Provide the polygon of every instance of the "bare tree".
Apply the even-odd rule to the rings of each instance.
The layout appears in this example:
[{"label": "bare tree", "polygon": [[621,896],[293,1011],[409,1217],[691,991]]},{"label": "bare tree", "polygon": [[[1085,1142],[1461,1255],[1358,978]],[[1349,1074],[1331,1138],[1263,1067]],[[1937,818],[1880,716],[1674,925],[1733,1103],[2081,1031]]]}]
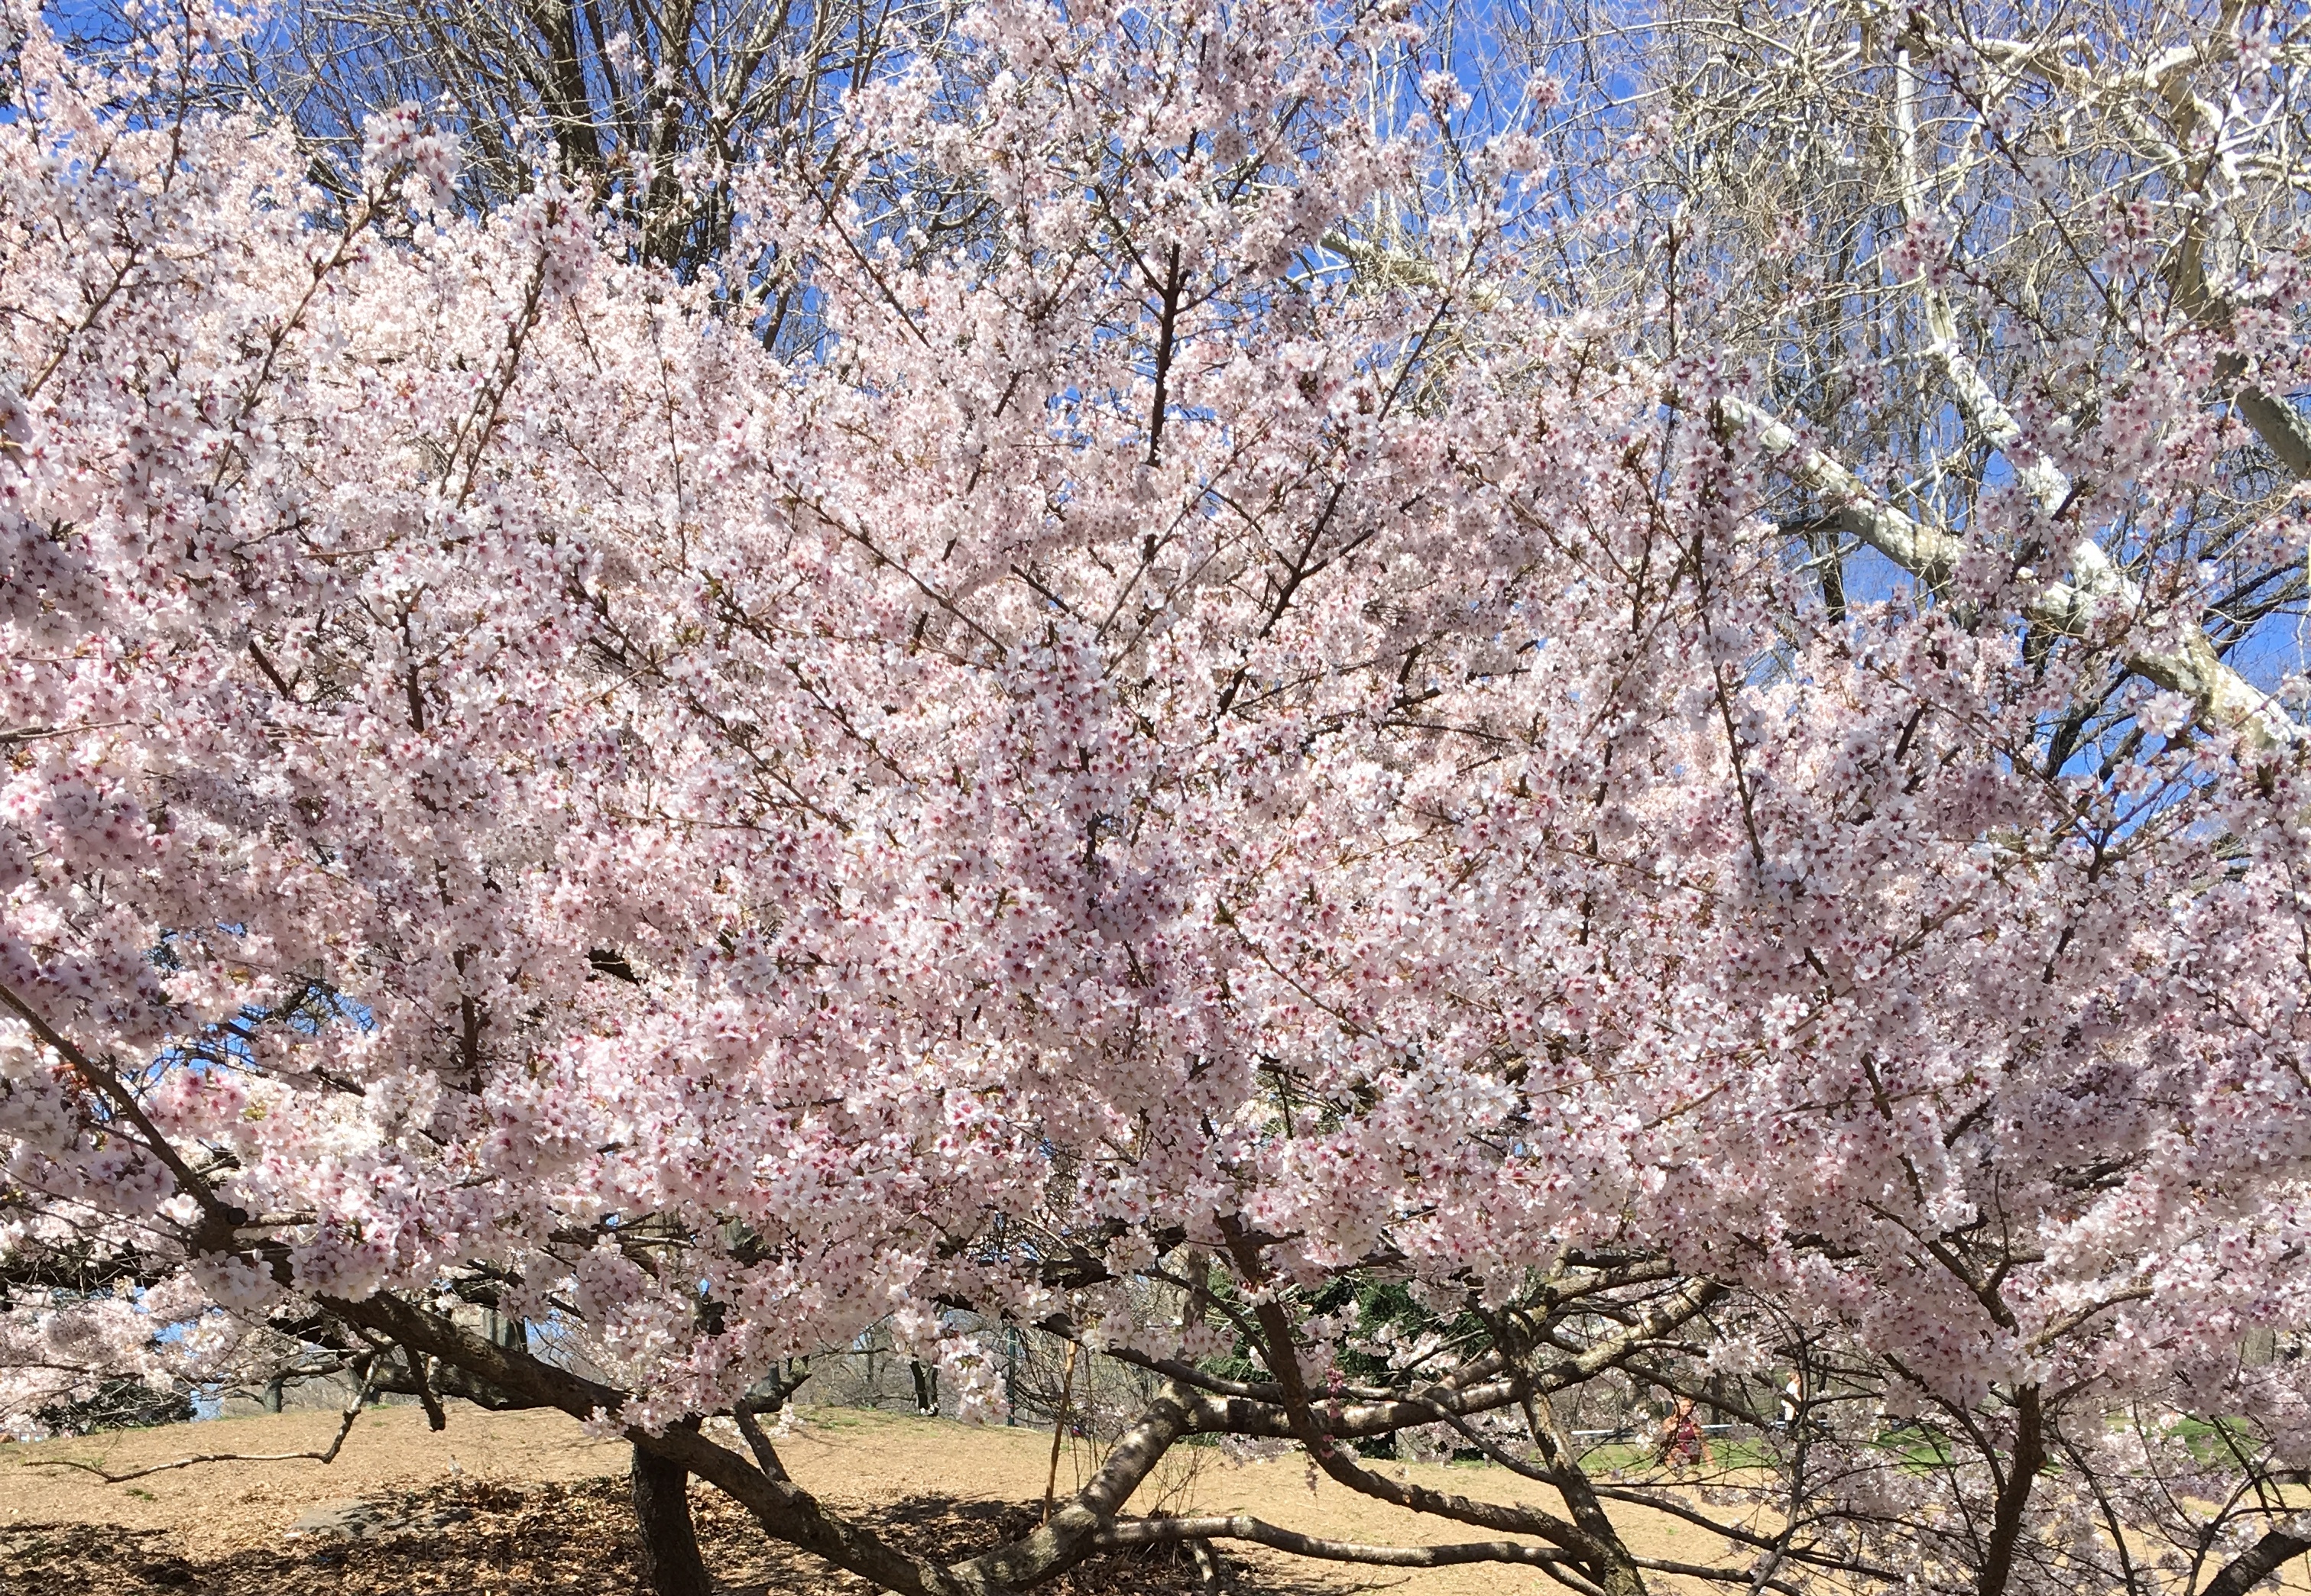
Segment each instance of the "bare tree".
[{"label": "bare tree", "polygon": [[[1651,303],[1645,358],[1672,362],[1691,349],[1752,365],[1757,383],[1708,421],[1757,430],[1788,471],[1783,521],[1831,615],[1905,577],[1945,594],[1969,553],[2051,577],[2029,645],[2042,653],[2081,631],[2091,600],[2190,615],[2170,655],[2098,661],[2082,672],[2079,700],[2044,752],[2049,768],[2132,734],[2122,698],[2132,678],[2185,693],[2225,723],[2263,724],[2277,672],[2270,658],[2238,672],[2306,597],[2301,559],[2274,546],[2271,525],[2294,482],[2311,475],[2311,423],[2286,396],[2301,380],[2279,342],[2217,351],[2202,398],[2211,418],[2233,418],[2241,441],[2225,486],[2153,521],[2125,505],[2131,463],[2071,455],[2066,443],[2128,396],[2152,344],[2196,331],[2219,343],[2272,299],[2275,277],[2298,269],[2311,187],[2303,74],[2311,49],[2300,15],[2240,4],[2077,4],[2019,9],[1964,0],[1907,7],[1674,1],[1643,13],[1526,7],[1507,31],[1510,56],[1568,79],[1564,110],[1549,130],[1562,168],[1554,217],[1570,240],[1536,271],[1535,291],[1569,304]],[[1983,496],[2019,492],[2038,503],[2044,535],[1994,552],[1972,545]],[[2098,542],[2063,533],[2092,518],[2116,527]]]},{"label": "bare tree", "polygon": [[950,0],[534,0],[503,4],[479,0],[292,0],[248,39],[232,64],[227,90],[298,127],[313,156],[313,175],[341,195],[356,187],[362,125],[369,117],[406,101],[425,107],[460,138],[465,165],[460,191],[468,204],[486,207],[528,190],[549,166],[579,184],[628,227],[632,254],[691,280],[708,273],[736,300],[766,317],[765,334],[794,336],[801,324],[779,262],[733,258],[734,170],[766,161],[795,172],[798,181],[840,189],[850,156],[827,143],[828,110],[839,93],[938,50],[957,6]]}]

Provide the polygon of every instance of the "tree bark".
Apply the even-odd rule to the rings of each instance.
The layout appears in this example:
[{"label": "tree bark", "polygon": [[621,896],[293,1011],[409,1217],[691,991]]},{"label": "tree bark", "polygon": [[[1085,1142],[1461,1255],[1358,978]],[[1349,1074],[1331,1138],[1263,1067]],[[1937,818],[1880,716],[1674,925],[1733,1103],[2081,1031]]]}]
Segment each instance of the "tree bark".
[{"label": "tree bark", "polygon": [[2274,1528],[2228,1566],[2205,1587],[2201,1596],[2242,1596],[2263,1580],[2277,1573],[2289,1558],[2311,1550],[2311,1540]]},{"label": "tree bark", "polygon": [[637,1445],[632,1451],[632,1495],[640,1536],[640,1564],[644,1584],[653,1596],[712,1596],[713,1585],[698,1548],[687,1495],[687,1472],[680,1463],[657,1457]]},{"label": "tree bark", "polygon": [[1582,1469],[1569,1438],[1559,1427],[1548,1397],[1526,1385],[1520,1395],[1529,1430],[1548,1468],[1555,1473],[1557,1488],[1575,1524],[1594,1541],[1599,1556],[1595,1579],[1606,1596],[1649,1596],[1641,1569]]},{"label": "tree bark", "polygon": [[1225,1587],[1225,1571],[1216,1549],[1208,1540],[1198,1539],[1186,1542],[1190,1556],[1197,1571],[1199,1591],[1203,1596],[1218,1596]]},{"label": "tree bark", "polygon": [[2023,1530],[2023,1516],[2036,1478],[2045,1463],[2042,1410],[2037,1386],[2022,1386],[2017,1397],[2018,1428],[2014,1449],[1994,1505],[1993,1532],[1978,1588],[1978,1596],[2004,1596]]}]

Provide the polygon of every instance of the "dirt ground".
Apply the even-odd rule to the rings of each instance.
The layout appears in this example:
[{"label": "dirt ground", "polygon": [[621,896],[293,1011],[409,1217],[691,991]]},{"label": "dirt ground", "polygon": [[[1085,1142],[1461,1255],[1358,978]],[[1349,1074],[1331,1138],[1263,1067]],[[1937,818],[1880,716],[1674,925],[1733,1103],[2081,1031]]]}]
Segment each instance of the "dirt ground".
[{"label": "dirt ground", "polygon": [[[554,1413],[493,1414],[453,1403],[447,1432],[429,1434],[420,1409],[393,1406],[364,1412],[333,1465],[303,1461],[212,1462],[116,1485],[57,1463],[97,1461],[115,1474],[198,1453],[285,1453],[325,1447],[340,1417],[322,1410],[238,1418],[0,1448],[0,1596],[136,1596],[175,1590],[211,1596],[283,1596],[327,1591],[359,1596],[563,1592],[626,1596],[636,1590],[632,1524],[624,1496],[625,1447],[588,1438],[573,1420]],[[944,1420],[835,1409],[814,1412],[780,1450],[796,1479],[836,1510],[862,1515],[895,1540],[950,1557],[993,1543],[1028,1528],[1040,1506],[1051,1443],[1047,1432],[976,1428]],[[1295,1529],[1356,1540],[1436,1541],[1462,1537],[1316,1479],[1299,1460],[1234,1466],[1212,1451],[1179,1449],[1131,1504],[1135,1511],[1248,1512]],[[1314,1565],[1250,1549],[1226,1552],[1233,1590],[1295,1596],[1382,1590],[1408,1596],[1493,1596],[1557,1589],[1535,1570],[1498,1566],[1408,1571]],[[720,1494],[701,1488],[695,1497],[706,1560],[732,1596],[863,1592],[866,1583],[765,1541]],[[1166,1596],[1196,1589],[1191,1569],[1168,1557],[1100,1559],[1051,1587],[1064,1596]],[[301,1514],[354,1498],[422,1526],[349,1542],[290,1533]],[[1658,1518],[1626,1527],[1640,1555],[1700,1560],[1722,1549],[1700,1531]],[[1513,1497],[1521,1482],[1496,1468],[1412,1466],[1411,1472],[1472,1496]],[[1062,1449],[1059,1479],[1064,1491],[1093,1464],[1081,1442]]]}]

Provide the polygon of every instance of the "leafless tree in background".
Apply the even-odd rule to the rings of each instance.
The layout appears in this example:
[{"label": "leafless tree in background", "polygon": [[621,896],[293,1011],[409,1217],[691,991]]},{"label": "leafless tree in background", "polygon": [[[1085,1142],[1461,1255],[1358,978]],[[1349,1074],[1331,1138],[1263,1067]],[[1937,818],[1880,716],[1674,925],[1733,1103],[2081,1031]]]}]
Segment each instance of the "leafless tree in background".
[{"label": "leafless tree in background", "polygon": [[854,187],[862,154],[829,143],[826,115],[836,95],[880,74],[938,51],[959,6],[950,0],[285,0],[241,46],[221,91],[297,127],[311,153],[310,175],[331,194],[355,191],[364,119],[403,102],[426,107],[462,142],[464,200],[483,209],[529,188],[549,169],[578,185],[626,227],[632,256],[712,284],[772,343],[807,343],[816,335],[795,271],[777,261],[731,258],[735,201],[728,178],[741,165],[766,160],[793,172],[798,187],[832,198]]},{"label": "leafless tree in background", "polygon": [[[1967,555],[1983,495],[2027,493],[2043,510],[2044,539],[1995,553],[2006,566],[2070,577],[2035,612],[2042,652],[2082,630],[2084,601],[2112,596],[2189,619],[2170,657],[2101,661],[2085,671],[2071,721],[2050,742],[2049,769],[2132,729],[2120,698],[2131,678],[2185,693],[2232,724],[2267,716],[2280,620],[2299,614],[2306,594],[2300,529],[2284,511],[2294,484],[2311,476],[2311,423],[2287,395],[2302,383],[2271,337],[2217,357],[2202,395],[2211,426],[2235,422],[2238,444],[2225,490],[2151,521],[2124,513],[2126,463],[2071,457],[2066,442],[2129,395],[2150,343],[2196,329],[2221,338],[2262,313],[2272,272],[2298,269],[2311,190],[2306,87],[2311,45],[2300,12],[2239,4],[1836,4],[1671,0],[1641,13],[1585,5],[1507,7],[1499,60],[1563,80],[1562,110],[1551,122],[1559,236],[1534,255],[1534,291],[1574,309],[1643,305],[1652,360],[1707,347],[1719,374],[1746,355],[1755,384],[1711,421],[1760,429],[1788,470],[1783,516],[1832,615],[1905,576],[1945,593]],[[2062,530],[2098,517],[2121,532],[2091,546]],[[2139,585],[2154,567],[2171,575],[2165,587]]]}]

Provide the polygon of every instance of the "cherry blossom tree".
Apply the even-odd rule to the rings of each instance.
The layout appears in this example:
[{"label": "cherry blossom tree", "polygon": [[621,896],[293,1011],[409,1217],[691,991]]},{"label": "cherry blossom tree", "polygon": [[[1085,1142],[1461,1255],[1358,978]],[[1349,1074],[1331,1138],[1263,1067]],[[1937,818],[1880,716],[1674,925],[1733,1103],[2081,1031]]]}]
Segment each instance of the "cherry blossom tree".
[{"label": "cherry blossom tree", "polygon": [[[0,169],[5,546],[0,1029],[0,1404],[14,1420],[121,1374],[199,1380],[284,1337],[413,1395],[557,1408],[630,1441],[658,1588],[698,1588],[685,1478],[726,1490],[772,1535],[903,1592],[1017,1590],[1121,1548],[1238,1543],[1382,1566],[1503,1561],[1616,1596],[1667,1573],[1751,1589],[2243,1590],[2309,1543],[2282,1490],[2311,1460],[2310,1367],[2241,1350],[2306,1329],[2304,740],[2279,672],[2250,672],[2210,566],[2301,560],[2300,497],[2249,490],[2303,368],[2295,256],[2176,282],[2127,192],[2065,219],[2120,332],[2063,369],[2094,401],[2061,410],[1948,336],[1921,351],[1977,464],[1965,495],[1886,490],[1820,421],[1779,412],[1766,355],[1734,334],[1746,278],[1635,206],[1572,204],[1557,169],[1591,113],[1545,74],[1476,100],[1458,49],[1401,8],[1068,7],[999,0],[851,89],[818,140],[730,172],[723,269],[673,273],[544,146],[527,186],[478,212],[459,197],[455,143],[413,108],[373,116],[353,193],[321,190],[292,129],[212,108],[246,20],[199,4],[148,17],[125,51],[81,50],[12,6]],[[830,1511],[786,1475],[772,1425],[800,1365],[879,1325],[976,1416],[1000,1412],[1003,1327],[1031,1326],[1148,1375],[1150,1395],[1088,1483],[1017,1542],[941,1557]],[[1356,1545],[1242,1516],[1135,1514],[1131,1498],[1169,1449],[1211,1438],[1275,1449],[1463,1538]],[[1750,1465],[1717,1479],[1613,1476],[1567,1416],[1651,1389],[1756,1427]],[[1988,294],[1947,265],[1924,201],[1887,242],[1885,306],[1932,329]],[[1966,92],[1996,49],[1919,22],[1872,41],[1901,106]],[[1530,1479],[1539,1503],[1475,1501],[1365,1455],[1408,1432],[1475,1448]],[[2302,48],[2227,11],[2191,60],[2196,98],[2242,106]],[[1722,1532],[1689,1564],[1638,1556],[1612,1514],[1636,1500]],[[2156,534],[2224,504],[2227,552]],[[783,294],[824,333],[800,349],[772,326]],[[1598,182],[1674,141],[1640,128]]]}]

